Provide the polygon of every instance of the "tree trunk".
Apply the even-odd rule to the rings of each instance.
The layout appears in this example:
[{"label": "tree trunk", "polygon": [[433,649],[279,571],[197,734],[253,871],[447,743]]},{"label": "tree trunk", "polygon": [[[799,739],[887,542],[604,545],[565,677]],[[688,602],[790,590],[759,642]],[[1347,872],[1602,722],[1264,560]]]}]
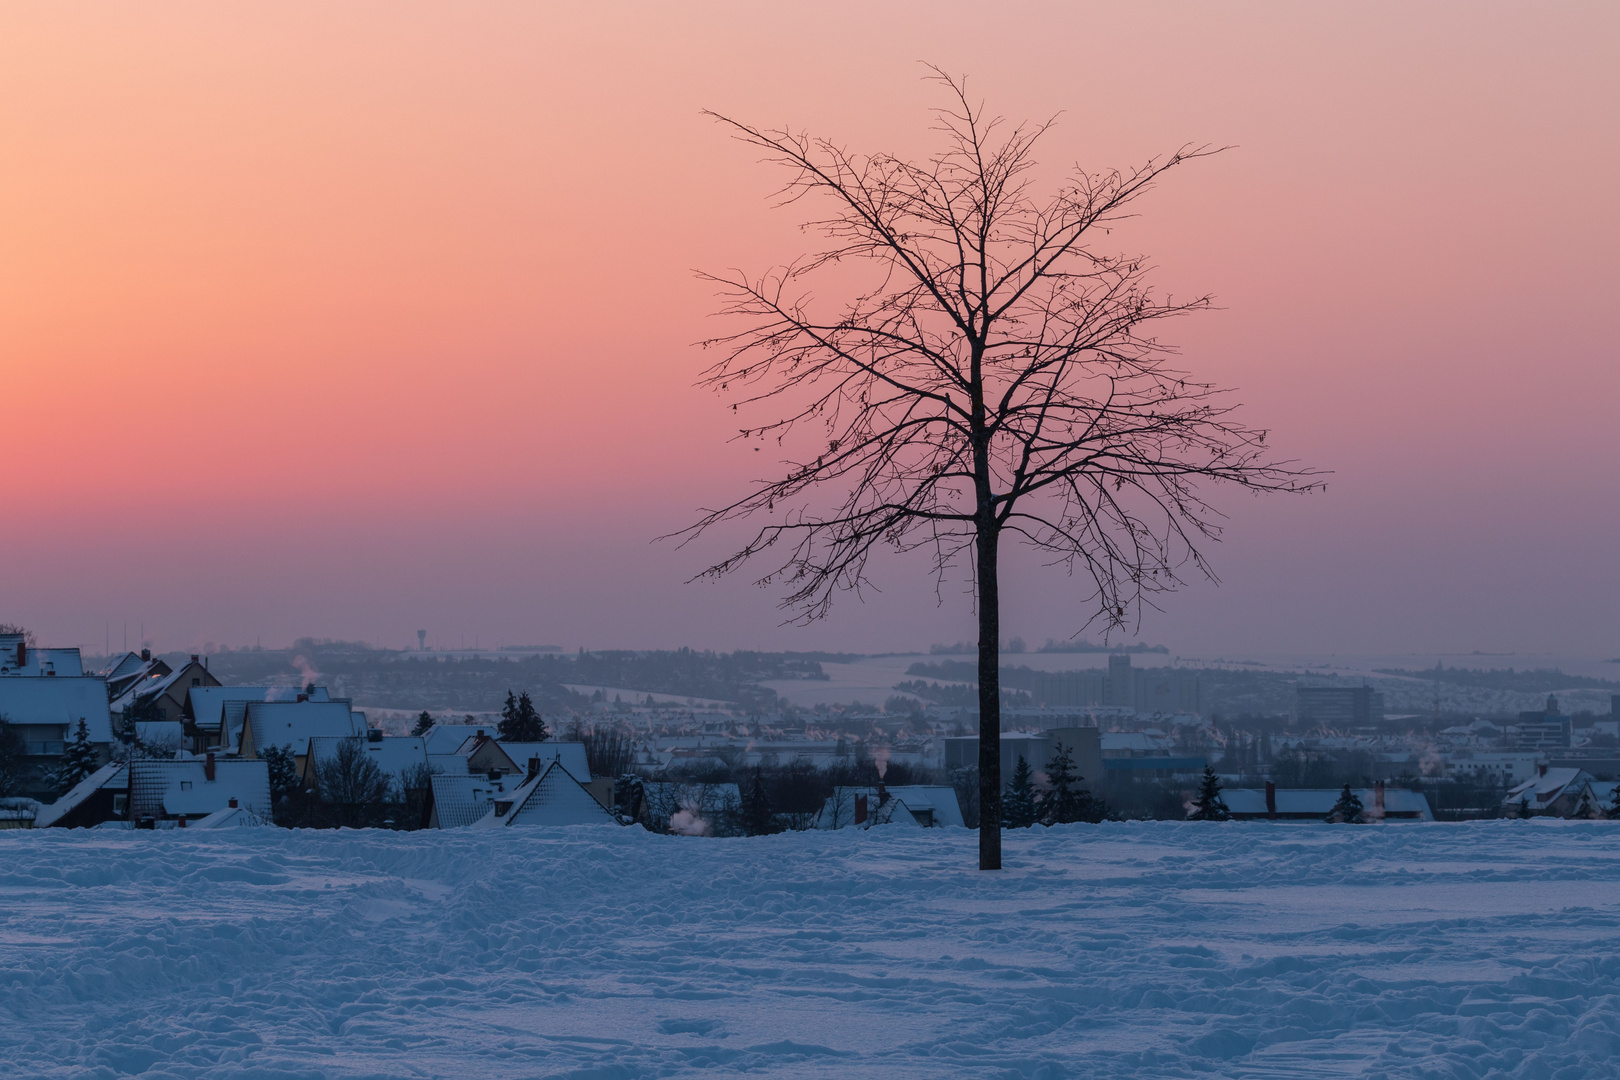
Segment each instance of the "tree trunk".
[{"label": "tree trunk", "polygon": [[980,728],[979,766],[980,804],[980,870],[1000,870],[1002,865],[1001,852],[1002,826],[1000,756],[999,630],[998,551],[999,531],[992,522],[988,527],[981,523],[977,540],[977,568],[979,631],[979,694]]}]

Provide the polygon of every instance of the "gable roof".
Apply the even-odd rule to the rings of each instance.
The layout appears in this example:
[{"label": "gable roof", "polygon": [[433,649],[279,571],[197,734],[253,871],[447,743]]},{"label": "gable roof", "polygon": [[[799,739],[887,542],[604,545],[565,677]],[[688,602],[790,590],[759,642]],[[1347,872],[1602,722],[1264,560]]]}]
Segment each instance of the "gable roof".
[{"label": "gable roof", "polygon": [[483,775],[469,774],[464,771],[457,773],[437,773],[432,776],[430,782],[438,828],[453,828],[470,826],[489,813],[494,797],[504,797],[518,785],[511,776],[491,780]]},{"label": "gable roof", "polygon": [[926,820],[939,827],[964,825],[955,789],[948,786],[908,785],[886,788],[888,800],[880,804],[878,788],[874,787],[838,787],[825,802],[816,820],[816,828],[829,829],[856,826],[855,816],[856,798],[861,795],[867,798],[868,816],[858,824],[862,827],[890,823],[920,825]]},{"label": "gable roof", "polygon": [[[495,739],[491,741],[516,771],[527,774],[530,758],[538,758],[542,769],[553,762],[558,762],[577,780],[584,784],[592,780],[583,744],[551,741],[539,742],[518,742]],[[456,753],[470,756],[477,744],[476,736],[468,739],[456,749]]]},{"label": "gable roof", "polygon": [[70,740],[79,719],[85,719],[90,740],[97,743],[111,743],[112,735],[105,680],[99,676],[68,677],[10,676],[0,679],[0,716],[14,724],[67,724]]},{"label": "gable roof", "polygon": [[306,780],[315,778],[315,769],[320,763],[333,757],[344,738],[358,738],[368,756],[398,791],[402,773],[416,766],[426,765],[428,761],[422,738],[415,737],[385,737],[374,740],[366,736],[350,736],[344,737],[319,736],[309,739],[305,773]]},{"label": "gable roof", "polygon": [[[304,690],[295,685],[279,686],[198,686],[189,688],[185,706],[187,715],[200,730],[220,731],[226,704],[233,703],[242,706],[251,701],[295,701]],[[326,701],[331,700],[327,688],[317,686],[308,691],[309,700]],[[235,718],[240,721],[242,710],[238,709]]]},{"label": "gable roof", "polygon": [[[243,740],[247,738],[246,730],[251,729],[252,749],[255,754],[262,753],[266,747],[291,745],[294,753],[300,755],[306,754],[310,740],[317,737],[363,735],[365,726],[346,701],[326,702],[307,701],[281,702],[260,702],[246,702]],[[245,752],[247,748],[243,745],[237,752]]]},{"label": "gable roof", "polygon": [[472,828],[498,828],[521,825],[555,826],[616,823],[616,819],[575,779],[558,762],[554,761],[537,776],[518,787],[509,798],[498,798],[485,816],[473,823]]},{"label": "gable roof", "polygon": [[460,752],[460,748],[480,731],[493,738],[498,730],[494,724],[467,725],[463,724],[439,724],[435,723],[423,737],[429,754],[448,754]]},{"label": "gable roof", "polygon": [[214,761],[215,780],[207,780],[207,763],[202,760],[137,759],[129,763],[130,790],[129,799],[129,816],[131,820],[149,816],[178,815],[204,815],[228,808],[229,800],[234,797],[240,805],[267,817],[272,809],[267,763],[261,759],[226,759]]},{"label": "gable roof", "polygon": [[1516,804],[1522,801],[1527,802],[1531,809],[1544,809],[1568,791],[1575,791],[1593,779],[1586,771],[1578,768],[1565,767],[1561,768],[1550,768],[1509,790],[1503,800],[1503,805]]},{"label": "gable roof", "polygon": [[120,762],[112,762],[98,769],[61,796],[53,803],[40,809],[34,823],[37,828],[49,827],[76,809],[87,799],[98,791],[106,787],[127,788],[127,766]]}]

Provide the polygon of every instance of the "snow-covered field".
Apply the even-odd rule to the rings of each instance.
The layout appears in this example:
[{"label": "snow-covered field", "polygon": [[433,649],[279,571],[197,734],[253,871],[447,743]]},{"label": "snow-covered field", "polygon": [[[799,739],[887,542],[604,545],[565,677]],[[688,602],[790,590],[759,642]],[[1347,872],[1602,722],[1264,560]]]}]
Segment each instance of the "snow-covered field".
[{"label": "snow-covered field", "polygon": [[1599,1077],[1620,1075],[1620,825],[1547,821],[1377,827],[1150,823],[1037,829],[1008,836],[1008,871],[990,876],[970,871],[976,840],[970,832],[886,829],[739,840],[672,839],[616,827],[398,834],[245,829],[213,834],[44,831],[0,834],[0,1075],[62,1077],[622,1077],[733,1074],[834,1077]]}]

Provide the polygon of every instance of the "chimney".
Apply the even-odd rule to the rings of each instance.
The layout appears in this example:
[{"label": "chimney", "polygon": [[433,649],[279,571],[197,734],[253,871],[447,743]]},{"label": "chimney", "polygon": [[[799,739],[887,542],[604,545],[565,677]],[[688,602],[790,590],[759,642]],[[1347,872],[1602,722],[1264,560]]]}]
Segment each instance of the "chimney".
[{"label": "chimney", "polygon": [[301,703],[309,701],[308,695],[304,693],[298,693],[296,696],[296,702]]},{"label": "chimney", "polygon": [[1265,788],[1265,793],[1266,809],[1268,818],[1275,818],[1277,813],[1276,788],[1274,781],[1267,780]]},{"label": "chimney", "polygon": [[191,654],[190,659],[191,663],[195,664],[199,662],[199,654]]},{"label": "chimney", "polygon": [[17,645],[17,659],[16,666],[20,669],[26,665],[26,642],[19,642]]},{"label": "chimney", "polygon": [[527,772],[525,782],[533,781],[539,774],[541,762],[539,756],[531,756],[528,761]]},{"label": "chimney", "polygon": [[178,817],[177,827],[182,829],[187,827],[187,820],[184,816]]},{"label": "chimney", "polygon": [[[143,648],[140,653],[141,660],[144,662],[148,662],[151,658],[151,654],[149,649]],[[19,646],[19,659],[22,655],[21,650],[21,646]]]},{"label": "chimney", "polygon": [[48,661],[45,666],[45,670],[44,674],[47,676],[55,676],[54,663]]},{"label": "chimney", "polygon": [[857,794],[855,797],[855,814],[854,823],[858,825],[863,823],[867,820],[868,814],[868,797],[864,794]]},{"label": "chimney", "polygon": [[1384,817],[1386,803],[1385,796],[1385,783],[1382,779],[1375,782],[1374,795],[1374,805],[1376,817]]},{"label": "chimney", "polygon": [[487,773],[487,779],[492,782],[498,782],[503,776],[499,769],[491,768]]},{"label": "chimney", "polygon": [[1548,765],[1544,763],[1538,765],[1538,776],[1544,777],[1546,774],[1548,769]]},{"label": "chimney", "polygon": [[235,797],[231,797],[228,801],[228,807],[234,809],[238,808],[238,799]]},{"label": "chimney", "polygon": [[877,784],[878,804],[880,807],[886,804],[889,798],[889,794],[885,786],[882,778],[880,777]]},{"label": "chimney", "polygon": [[485,733],[484,729],[476,729],[475,734],[475,738],[482,741],[485,737]]},{"label": "chimney", "polygon": [[208,752],[205,756],[205,779],[211,783],[216,780],[216,755],[212,752]]}]

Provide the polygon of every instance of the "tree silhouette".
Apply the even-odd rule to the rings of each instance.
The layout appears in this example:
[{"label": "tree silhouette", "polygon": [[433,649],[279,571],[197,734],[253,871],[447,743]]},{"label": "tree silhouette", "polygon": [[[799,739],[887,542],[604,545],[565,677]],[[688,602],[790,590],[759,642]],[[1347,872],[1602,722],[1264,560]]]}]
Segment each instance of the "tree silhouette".
[{"label": "tree silhouette", "polygon": [[1002,810],[1005,828],[1029,828],[1039,820],[1038,810],[1030,767],[1024,757],[1020,755],[1011,781],[1008,786]]},{"label": "tree silhouette", "polygon": [[1364,822],[1363,814],[1364,806],[1361,800],[1352,790],[1348,782],[1346,782],[1335,804],[1324,820],[1333,823],[1359,824]]},{"label": "tree silhouette", "polygon": [[1189,820],[1216,821],[1226,821],[1230,819],[1230,812],[1221,796],[1218,776],[1207,762],[1201,781],[1200,791],[1193,810],[1189,815]]},{"label": "tree silhouette", "polygon": [[428,711],[424,710],[420,714],[412,728],[411,735],[415,737],[424,737],[434,725],[435,721],[433,717]]},{"label": "tree silhouette", "polygon": [[536,709],[527,690],[515,699],[510,690],[502,711],[502,717],[498,726],[498,734],[502,740],[521,742],[534,742],[545,741],[549,734],[542,718]]},{"label": "tree silhouette", "polygon": [[1048,825],[1081,822],[1099,823],[1106,814],[1106,806],[1082,785],[1083,778],[1075,772],[1072,755],[1068,747],[1059,742],[1046,768],[1048,789],[1039,806],[1041,820]]},{"label": "tree silhouette", "polygon": [[[704,385],[738,397],[732,408],[769,406],[775,416],[739,429],[737,439],[784,446],[786,473],[703,515],[681,535],[687,540],[722,522],[758,514],[770,518],[738,549],[699,576],[721,577],[766,554],[774,565],[758,583],[784,587],[783,605],[799,622],[822,618],[839,590],[863,591],[874,551],[929,549],[938,588],[954,566],[971,567],[979,622],[980,867],[1000,867],[999,550],[1004,535],[1029,545],[1085,582],[1091,623],[1123,630],[1189,571],[1214,579],[1202,547],[1219,538],[1219,515],[1205,498],[1208,481],[1255,491],[1306,490],[1316,484],[1310,473],[1268,456],[1264,431],[1241,425],[1221,392],[1170,366],[1173,350],[1154,337],[1157,323],[1210,306],[1208,297],[1172,298],[1151,289],[1145,259],[1101,250],[1095,244],[1165,172],[1214,150],[1188,147],[1125,172],[1076,170],[1046,199],[1034,192],[1035,146],[1051,123],[1008,127],[968,100],[964,82],[935,71],[951,102],[936,113],[942,149],[920,163],[885,154],[859,156],[828,140],[716,118],[791,175],[779,194],[784,205],[818,198],[831,208],[807,224],[828,239],[822,250],[763,275],[705,275],[725,296],[722,312],[746,327],[703,343],[721,355],[703,374]],[[845,302],[825,309],[810,289],[830,273]]]}]

